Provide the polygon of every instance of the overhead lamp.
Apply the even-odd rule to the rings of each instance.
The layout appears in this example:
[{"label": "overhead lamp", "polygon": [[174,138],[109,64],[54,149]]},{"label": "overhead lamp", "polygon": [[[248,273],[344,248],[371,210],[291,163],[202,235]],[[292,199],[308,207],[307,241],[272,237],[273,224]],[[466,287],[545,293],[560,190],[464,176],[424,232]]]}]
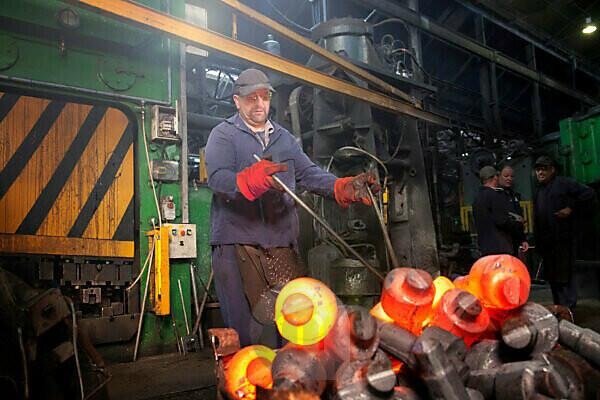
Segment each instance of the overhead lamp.
[{"label": "overhead lamp", "polygon": [[588,34],[590,34],[594,33],[597,29],[597,28],[596,24],[592,22],[592,18],[590,17],[586,17],[584,26],[582,29],[582,33],[590,35]]}]

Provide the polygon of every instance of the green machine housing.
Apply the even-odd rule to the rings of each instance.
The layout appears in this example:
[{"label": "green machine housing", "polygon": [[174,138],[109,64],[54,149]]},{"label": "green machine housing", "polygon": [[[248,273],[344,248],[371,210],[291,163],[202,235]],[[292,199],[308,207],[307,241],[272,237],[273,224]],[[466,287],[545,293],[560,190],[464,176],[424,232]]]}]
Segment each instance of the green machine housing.
[{"label": "green machine housing", "polygon": [[[170,315],[155,316],[148,301],[141,339],[141,353],[147,354],[175,349],[176,337],[186,333],[184,312],[192,326],[190,265],[194,265],[201,297],[210,272],[210,255],[207,232],[210,197],[208,189],[195,185],[190,190],[189,217],[182,212],[184,187],[188,184],[187,168],[183,168],[186,138],[169,141],[153,140],[154,107],[173,111],[179,118],[186,113],[180,102],[183,46],[178,42],[59,0],[4,0],[0,9],[0,143],[13,143],[0,148],[0,172],[3,182],[0,192],[0,266],[10,269],[38,285],[56,286],[75,300],[81,321],[94,327],[96,344],[108,344],[120,358],[130,358],[141,306],[145,277],[131,290],[125,290],[139,273],[149,251],[147,233],[159,220],[145,150],[152,165],[175,166],[175,176],[163,177],[159,174],[155,184],[158,199],[167,198],[175,205],[175,213],[169,223],[196,223],[197,258],[175,259],[170,261]],[[184,15],[184,2],[164,0],[139,0],[145,5],[180,17]],[[179,282],[183,292],[183,303],[179,294]]]}]

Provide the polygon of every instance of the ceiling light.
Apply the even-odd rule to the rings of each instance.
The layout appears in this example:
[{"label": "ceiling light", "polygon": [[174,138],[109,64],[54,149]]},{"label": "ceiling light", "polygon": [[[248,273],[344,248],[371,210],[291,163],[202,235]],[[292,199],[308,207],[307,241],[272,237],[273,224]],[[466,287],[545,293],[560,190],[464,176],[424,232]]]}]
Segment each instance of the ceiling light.
[{"label": "ceiling light", "polygon": [[582,33],[586,34],[590,34],[594,33],[597,29],[597,26],[592,21],[591,17],[586,17],[584,26],[582,30]]}]

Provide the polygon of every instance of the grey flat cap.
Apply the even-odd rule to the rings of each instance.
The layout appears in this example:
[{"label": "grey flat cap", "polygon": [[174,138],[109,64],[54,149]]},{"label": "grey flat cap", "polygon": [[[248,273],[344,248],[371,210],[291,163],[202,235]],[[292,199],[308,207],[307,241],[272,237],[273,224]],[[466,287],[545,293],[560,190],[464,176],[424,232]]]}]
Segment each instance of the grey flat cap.
[{"label": "grey flat cap", "polygon": [[482,182],[486,181],[492,178],[497,175],[498,175],[498,171],[492,166],[485,166],[479,170],[479,176]]},{"label": "grey flat cap", "polygon": [[267,89],[275,93],[275,89],[272,87],[266,74],[258,69],[251,68],[245,70],[240,74],[235,82],[234,87],[234,94],[242,96],[246,96],[255,91],[259,89]]},{"label": "grey flat cap", "polygon": [[546,155],[542,155],[537,158],[535,162],[534,167],[541,166],[555,166],[555,162],[552,159],[552,158]]}]

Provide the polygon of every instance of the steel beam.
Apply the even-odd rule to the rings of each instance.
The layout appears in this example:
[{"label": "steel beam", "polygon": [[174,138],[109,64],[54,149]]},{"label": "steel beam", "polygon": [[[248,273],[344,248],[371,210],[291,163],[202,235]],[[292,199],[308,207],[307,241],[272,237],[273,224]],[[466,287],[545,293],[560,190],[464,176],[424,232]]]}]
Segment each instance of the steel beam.
[{"label": "steel beam", "polygon": [[531,69],[525,65],[508,57],[493,49],[479,43],[463,35],[443,27],[439,25],[434,21],[421,14],[417,13],[390,0],[351,0],[354,2],[368,8],[375,8],[381,13],[393,17],[402,19],[409,24],[434,35],[441,40],[466,50],[511,71],[558,91],[585,102],[590,105],[597,105],[600,101],[591,97],[586,94],[571,88],[537,71]]},{"label": "steel beam", "polygon": [[[532,123],[535,136],[539,138],[543,136],[543,113],[541,104],[540,87],[539,83],[535,82],[533,84],[531,101],[532,103]],[[537,69],[537,63],[535,51],[535,47],[531,44],[526,47],[530,68]]]},{"label": "steel beam", "polygon": [[88,7],[94,11],[106,14],[128,22],[132,22],[146,28],[161,32],[192,45],[199,46],[237,57],[299,80],[308,84],[348,96],[389,112],[407,115],[442,126],[450,126],[449,120],[444,117],[419,109],[412,105],[394,99],[379,92],[366,89],[299,64],[274,55],[265,51],[191,24],[179,19],[127,0],[70,0],[76,4]]},{"label": "steel beam", "polygon": [[[415,104],[419,103],[414,97],[400,90],[341,57],[327,50],[275,21],[236,0],[219,0],[223,3],[246,16],[252,20],[286,37],[294,42],[318,55],[349,72],[354,74],[380,89],[395,95],[404,100]],[[326,11],[326,2],[323,2],[323,11]],[[327,18],[324,12],[323,19]]]},{"label": "steel beam", "polygon": [[[561,54],[544,43],[552,40],[549,38],[539,40],[527,33],[525,33],[508,23],[506,23],[490,13],[471,3],[472,0],[454,0],[474,13],[481,15],[486,19],[508,31],[532,45],[566,63],[569,63],[571,58],[576,57],[574,53],[562,48],[553,41],[552,45],[558,48],[559,51],[567,54],[568,56]],[[585,66],[579,65],[578,64],[577,69],[600,82],[600,76],[597,71],[594,71]],[[476,2],[495,11],[499,11],[489,0],[477,0]],[[522,26],[523,29],[530,29],[532,27]],[[518,21],[515,23],[522,25],[524,25]]]}]

